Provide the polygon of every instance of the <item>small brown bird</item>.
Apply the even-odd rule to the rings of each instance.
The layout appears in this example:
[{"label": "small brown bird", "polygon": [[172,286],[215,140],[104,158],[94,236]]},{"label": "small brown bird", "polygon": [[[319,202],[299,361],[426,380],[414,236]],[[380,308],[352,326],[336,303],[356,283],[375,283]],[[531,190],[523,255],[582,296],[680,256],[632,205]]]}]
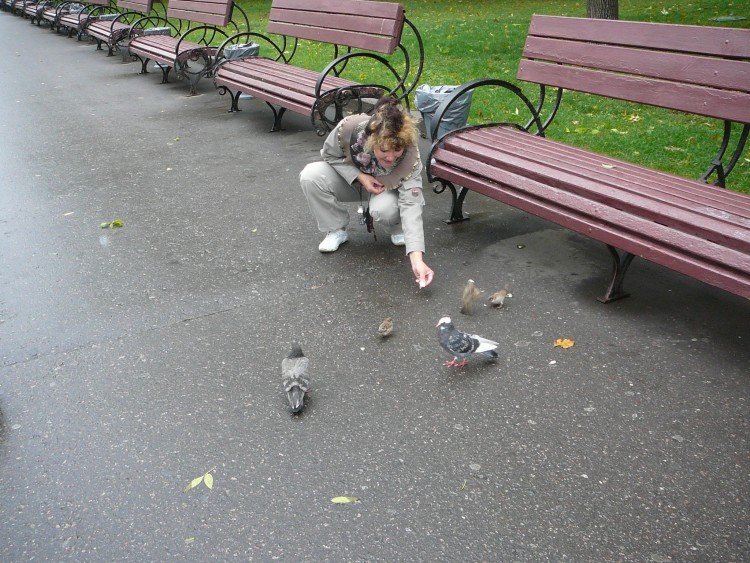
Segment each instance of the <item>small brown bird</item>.
[{"label": "small brown bird", "polygon": [[384,319],[380,325],[378,329],[378,334],[384,338],[392,334],[393,330],[393,322],[392,318],[388,317],[389,318]]},{"label": "small brown bird", "polygon": [[482,291],[477,286],[473,279],[469,279],[463,291],[461,313],[467,315],[473,314],[474,306]]},{"label": "small brown bird", "polygon": [[507,297],[512,297],[512,294],[506,289],[501,289],[491,295],[488,299],[493,306],[498,308],[503,306],[504,302]]}]

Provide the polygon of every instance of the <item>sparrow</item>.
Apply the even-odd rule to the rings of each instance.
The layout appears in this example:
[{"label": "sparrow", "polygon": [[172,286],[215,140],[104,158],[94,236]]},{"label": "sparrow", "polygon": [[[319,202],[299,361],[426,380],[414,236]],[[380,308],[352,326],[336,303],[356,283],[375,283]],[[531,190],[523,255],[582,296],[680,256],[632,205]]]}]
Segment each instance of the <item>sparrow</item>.
[{"label": "sparrow", "polygon": [[508,297],[512,297],[512,293],[509,293],[507,289],[502,289],[489,296],[488,301],[495,307],[502,307],[504,304],[504,300]]},{"label": "sparrow", "polygon": [[481,291],[473,280],[469,279],[463,290],[461,313],[467,315],[471,315],[473,312],[474,306],[481,293]]},{"label": "sparrow", "polygon": [[392,334],[393,330],[393,322],[392,318],[388,317],[388,318],[384,319],[380,325],[379,324],[378,333],[379,335],[384,338]]}]

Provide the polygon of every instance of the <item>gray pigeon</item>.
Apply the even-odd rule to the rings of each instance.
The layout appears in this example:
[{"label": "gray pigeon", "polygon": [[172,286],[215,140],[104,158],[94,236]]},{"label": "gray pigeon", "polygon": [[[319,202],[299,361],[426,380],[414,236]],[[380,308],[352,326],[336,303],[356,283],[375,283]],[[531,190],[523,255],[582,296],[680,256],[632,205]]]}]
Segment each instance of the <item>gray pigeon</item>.
[{"label": "gray pigeon", "polygon": [[293,343],[291,350],[287,357],[282,360],[282,370],[283,384],[289,404],[289,409],[291,413],[298,413],[304,409],[304,398],[306,393],[310,388],[310,382],[308,371],[309,359],[304,355],[300,346],[298,343]]},{"label": "gray pigeon", "polygon": [[[450,317],[442,317],[437,324],[439,342],[442,347],[453,356],[453,359],[444,363],[445,366],[458,367],[463,367],[467,362],[467,358],[473,354],[480,354],[491,359],[496,359],[498,356],[494,349],[500,344],[477,335],[470,335],[460,331],[454,327]],[[457,359],[461,358],[460,363]]]}]

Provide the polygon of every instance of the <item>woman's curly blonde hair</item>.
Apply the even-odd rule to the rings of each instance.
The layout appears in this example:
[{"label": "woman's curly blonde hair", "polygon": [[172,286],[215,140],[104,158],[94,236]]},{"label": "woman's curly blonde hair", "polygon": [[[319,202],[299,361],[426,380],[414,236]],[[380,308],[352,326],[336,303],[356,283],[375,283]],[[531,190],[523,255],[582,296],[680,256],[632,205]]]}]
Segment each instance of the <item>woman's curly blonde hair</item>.
[{"label": "woman's curly blonde hair", "polygon": [[367,139],[364,149],[370,153],[375,146],[383,150],[401,150],[417,143],[418,131],[415,120],[408,111],[401,106],[396,99],[389,97],[383,97],[376,104],[373,115],[365,129]]}]

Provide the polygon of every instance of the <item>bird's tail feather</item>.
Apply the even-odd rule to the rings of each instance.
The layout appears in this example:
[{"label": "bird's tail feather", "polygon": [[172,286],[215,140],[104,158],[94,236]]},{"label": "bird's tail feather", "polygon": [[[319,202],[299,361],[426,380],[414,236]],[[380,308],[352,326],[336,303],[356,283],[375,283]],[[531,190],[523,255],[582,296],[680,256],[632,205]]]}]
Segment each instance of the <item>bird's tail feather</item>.
[{"label": "bird's tail feather", "polygon": [[498,356],[497,352],[494,350],[487,350],[480,353],[492,359],[496,359]]}]

